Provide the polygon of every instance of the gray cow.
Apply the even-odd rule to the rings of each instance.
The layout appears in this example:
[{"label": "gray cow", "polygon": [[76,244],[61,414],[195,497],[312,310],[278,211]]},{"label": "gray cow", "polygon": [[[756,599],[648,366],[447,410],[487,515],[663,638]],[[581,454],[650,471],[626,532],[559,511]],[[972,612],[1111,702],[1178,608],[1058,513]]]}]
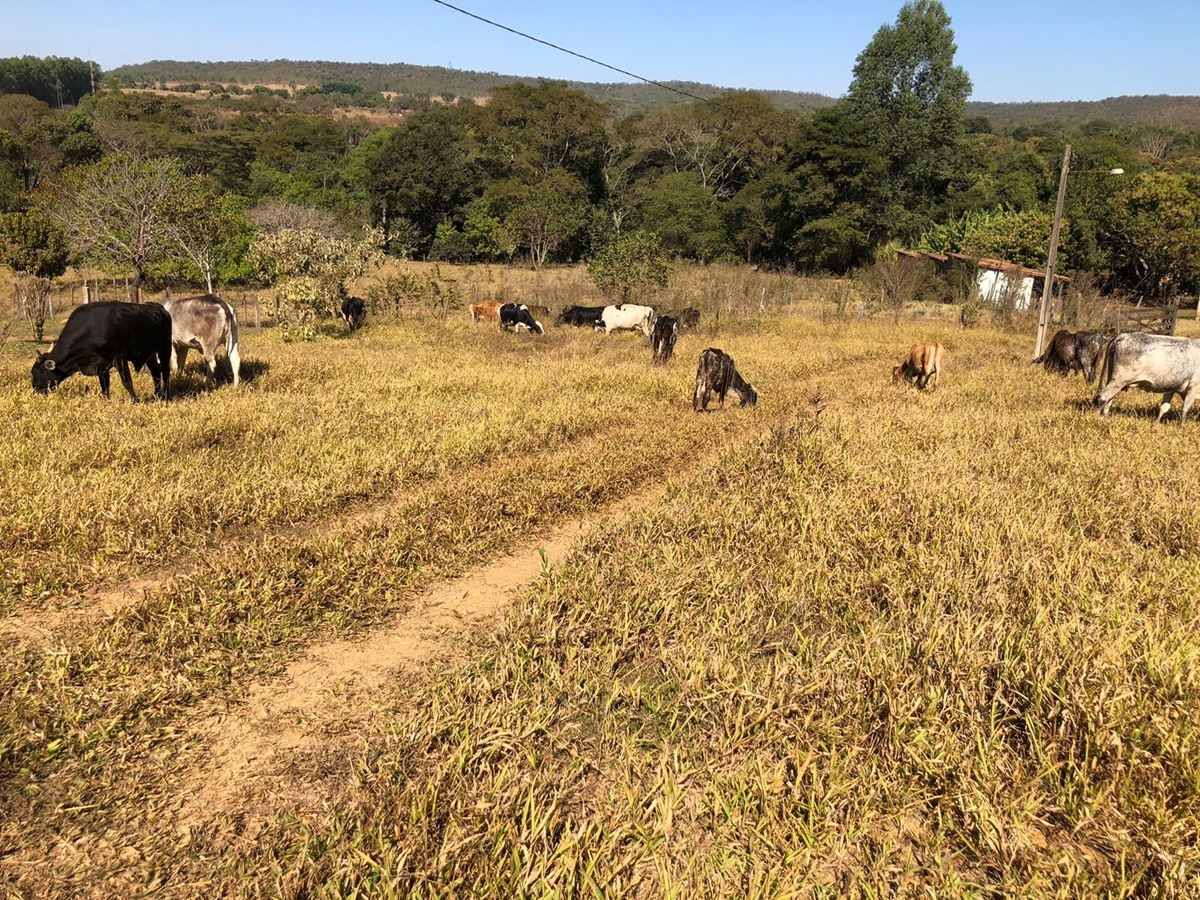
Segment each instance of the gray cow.
[{"label": "gray cow", "polygon": [[1135,332],[1117,334],[1106,346],[1102,359],[1098,390],[1093,402],[1099,415],[1106,415],[1113,400],[1120,392],[1130,387],[1137,387],[1148,392],[1164,394],[1157,419],[1160,423],[1170,407],[1174,393],[1182,396],[1183,406],[1180,422],[1184,421],[1200,386],[1200,340]]},{"label": "gray cow", "polygon": [[216,350],[224,345],[230,364],[235,388],[239,382],[240,357],[238,349],[238,327],[235,313],[230,305],[216,295],[210,294],[184,298],[166,300],[163,305],[171,316],[172,328],[172,344],[171,367],[172,373],[184,367],[189,349],[198,349],[207,364],[209,384],[214,382],[216,370]]}]

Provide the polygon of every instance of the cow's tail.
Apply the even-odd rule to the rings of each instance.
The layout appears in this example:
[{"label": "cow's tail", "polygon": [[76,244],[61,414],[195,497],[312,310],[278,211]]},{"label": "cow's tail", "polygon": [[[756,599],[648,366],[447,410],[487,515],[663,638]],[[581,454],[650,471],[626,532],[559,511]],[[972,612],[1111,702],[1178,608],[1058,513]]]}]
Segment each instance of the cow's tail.
[{"label": "cow's tail", "polygon": [[1113,359],[1116,336],[1106,341],[1100,355],[1096,394],[1093,401],[1094,406],[1099,406],[1102,393],[1112,379],[1113,373]]},{"label": "cow's tail", "polygon": [[236,315],[230,305],[222,299],[217,298],[227,318],[228,325],[225,338],[225,347],[229,361],[235,387],[239,384],[240,377],[240,357],[238,347],[238,323]]},{"label": "cow's tail", "polygon": [[236,350],[238,343],[238,324],[236,316],[231,306],[224,299],[219,299],[220,304],[227,317],[229,327],[226,334],[225,347],[227,354],[231,354]]}]

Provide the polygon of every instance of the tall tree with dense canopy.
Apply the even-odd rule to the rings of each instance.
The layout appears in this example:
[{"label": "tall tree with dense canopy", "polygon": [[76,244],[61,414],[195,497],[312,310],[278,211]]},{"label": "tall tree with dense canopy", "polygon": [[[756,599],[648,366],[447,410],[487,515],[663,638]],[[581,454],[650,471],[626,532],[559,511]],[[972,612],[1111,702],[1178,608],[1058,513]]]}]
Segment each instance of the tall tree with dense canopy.
[{"label": "tall tree with dense canopy", "polygon": [[939,0],[913,0],[901,7],[894,25],[883,25],[858,57],[846,101],[855,117],[864,124],[871,144],[882,151],[889,165],[885,185],[888,204],[888,223],[894,236],[915,238],[933,219],[959,169],[960,144],[965,131],[966,100],[973,87],[966,71],[954,63],[956,48],[950,18]]},{"label": "tall tree with dense canopy", "polygon": [[393,131],[369,164],[368,189],[377,224],[382,227],[386,240],[401,218],[415,225],[420,235],[418,252],[428,252],[440,222],[461,218],[463,209],[482,191],[483,173],[478,161],[474,112],[469,108],[436,106],[409,119],[404,126]]},{"label": "tall tree with dense canopy", "polygon": [[885,239],[883,190],[887,174],[887,161],[872,143],[865,124],[855,116],[847,103],[816,113],[799,128],[783,167],[765,178],[762,189],[764,232],[771,235],[773,256],[807,270],[843,272],[869,259],[873,249]]},{"label": "tall tree with dense canopy", "polygon": [[487,165],[494,176],[513,177],[530,184],[558,170],[565,170],[581,181],[592,195],[598,194],[602,183],[602,169],[605,145],[605,107],[559,81],[544,81],[534,85],[518,83],[495,88],[480,115]]}]

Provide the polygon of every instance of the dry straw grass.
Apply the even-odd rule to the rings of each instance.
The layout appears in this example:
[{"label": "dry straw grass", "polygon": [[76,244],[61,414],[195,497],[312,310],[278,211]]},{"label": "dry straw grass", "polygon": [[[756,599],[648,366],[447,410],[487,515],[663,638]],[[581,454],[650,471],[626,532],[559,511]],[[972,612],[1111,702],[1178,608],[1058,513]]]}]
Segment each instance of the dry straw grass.
[{"label": "dry straw grass", "polygon": [[[557,331],[538,341],[465,325],[373,325],[355,339],[284,345],[274,333],[248,334],[243,354],[261,365],[245,391],[195,392],[172,404],[104,403],[78,380],[52,399],[29,397],[25,359],[3,356],[4,460],[6,609],[19,614],[60,606],[63,591],[196,550],[205,564],[104,621],[64,618],[51,644],[10,638],[0,651],[0,869],[12,890],[44,895],[137,893],[157,885],[184,896],[1191,896],[1196,894],[1200,731],[1200,505],[1187,464],[1198,424],[1153,426],[1154,397],[1132,394],[1103,422],[1087,413],[1088,388],[1028,366],[1027,338],[940,323],[776,316],[773,310],[820,300],[799,283],[770,294],[767,317],[750,319],[758,273],[741,273],[722,296],[703,271],[694,296],[731,309],[719,333],[685,338],[673,365],[655,370],[639,338]],[[187,735],[200,704],[239,697],[252,677],[268,677],[318,636],[353,633],[401,610],[418,587],[518,544],[531,532],[675,473],[664,502],[598,535],[527,590],[497,629],[479,633],[462,665],[406,674],[384,698],[383,725],[325,738],[324,748],[295,761],[297,782],[319,785],[318,802],[303,808],[266,796],[183,837],[171,829],[176,790],[204,752]],[[761,407],[698,417],[687,406],[692,359],[709,342],[726,348],[761,392]],[[947,346],[944,386],[927,394],[889,383],[890,364],[921,337]],[[337,517],[348,504],[370,504],[378,518]],[[260,543],[227,540],[245,527],[263,529]]]}]

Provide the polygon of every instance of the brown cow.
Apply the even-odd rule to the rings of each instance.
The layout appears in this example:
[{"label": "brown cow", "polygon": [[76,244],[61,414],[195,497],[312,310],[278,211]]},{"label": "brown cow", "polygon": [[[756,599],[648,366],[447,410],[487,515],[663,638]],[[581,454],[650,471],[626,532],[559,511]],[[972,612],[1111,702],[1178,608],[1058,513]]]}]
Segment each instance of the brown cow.
[{"label": "brown cow", "polygon": [[906,360],[893,368],[893,382],[902,380],[913,381],[918,388],[925,388],[932,377],[935,387],[939,384],[943,354],[943,347],[937,342],[920,342],[912,345]]},{"label": "brown cow", "polygon": [[1093,382],[1103,351],[1105,340],[1100,332],[1082,331],[1075,334],[1062,328],[1053,336],[1042,355],[1032,361],[1043,364],[1047,372],[1056,371],[1065,376],[1076,371],[1081,372],[1089,384]]},{"label": "brown cow", "polygon": [[536,318],[549,320],[553,314],[552,311],[549,307],[542,305],[526,305],[530,313]]},{"label": "brown cow", "polygon": [[470,310],[474,324],[483,321],[494,321],[499,322],[499,311],[503,303],[499,301],[489,301],[470,304]]}]

